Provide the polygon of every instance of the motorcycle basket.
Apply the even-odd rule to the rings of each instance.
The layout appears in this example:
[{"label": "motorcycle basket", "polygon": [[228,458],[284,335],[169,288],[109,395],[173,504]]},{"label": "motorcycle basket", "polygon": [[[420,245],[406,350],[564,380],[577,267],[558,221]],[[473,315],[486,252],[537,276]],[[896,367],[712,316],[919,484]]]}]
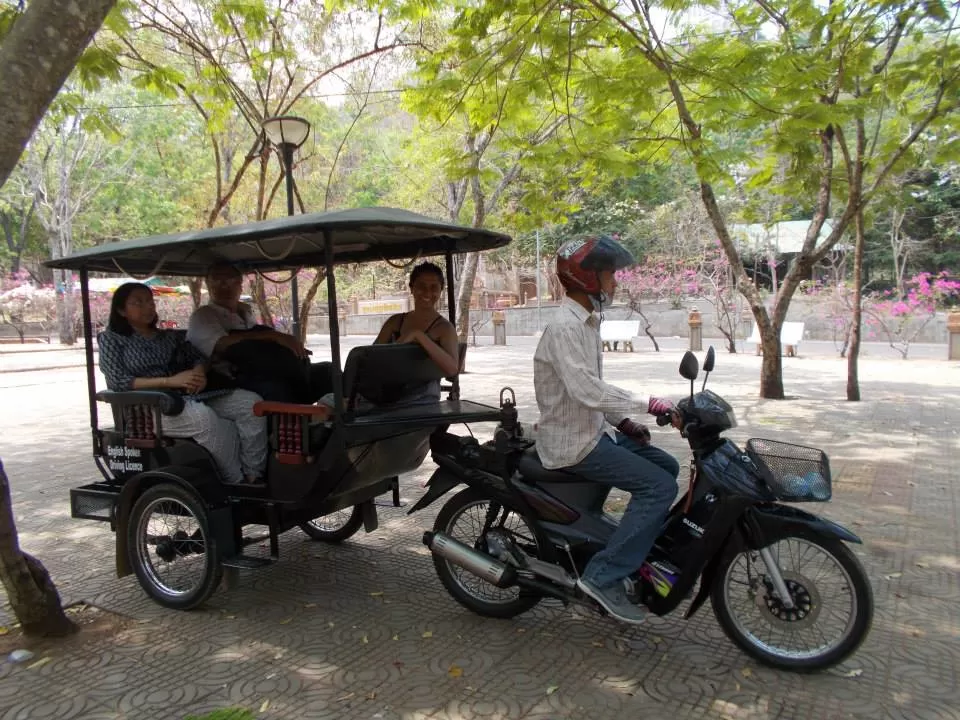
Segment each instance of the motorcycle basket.
[{"label": "motorcycle basket", "polygon": [[831,478],[828,458],[824,452],[818,449],[771,440],[754,438],[746,443],[746,452],[758,467],[766,483],[779,500],[787,502],[826,501],[830,499],[832,494]]}]

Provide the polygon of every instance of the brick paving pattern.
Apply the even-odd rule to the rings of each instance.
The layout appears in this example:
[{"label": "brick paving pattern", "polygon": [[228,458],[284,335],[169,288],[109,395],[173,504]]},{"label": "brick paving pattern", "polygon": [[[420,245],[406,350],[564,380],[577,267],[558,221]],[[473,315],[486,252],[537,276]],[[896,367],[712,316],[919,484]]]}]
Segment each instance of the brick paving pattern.
[{"label": "brick paving pattern", "polygon": [[[219,591],[203,609],[187,613],[164,610],[145,597],[134,577],[113,578],[113,537],[107,525],[69,518],[68,488],[98,479],[90,456],[83,374],[77,367],[30,372],[24,358],[0,354],[0,452],[10,478],[22,546],[46,562],[66,602],[83,601],[133,619],[120,634],[53,651],[40,667],[0,664],[0,720],[47,718],[177,719],[224,707],[249,707],[258,717],[411,720],[606,718],[960,718],[960,610],[960,546],[957,480],[960,366],[928,357],[902,362],[876,351],[862,365],[864,403],[843,402],[845,363],[825,352],[784,359],[788,402],[760,401],[756,396],[760,358],[721,354],[709,386],[732,402],[741,424],[730,437],[765,436],[822,447],[832,457],[834,501],[810,509],[847,525],[866,542],[855,550],[868,569],[877,604],[872,632],[857,654],[835,670],[811,676],[779,672],[755,664],[729,643],[706,606],[689,622],[678,613],[630,630],[602,618],[583,618],[551,600],[511,622],[474,617],[445,594],[420,539],[441,504],[408,518],[405,508],[380,507],[381,528],[334,547],[310,541],[296,529],[281,537],[281,562],[264,569],[242,573],[237,589]],[[523,421],[532,422],[532,338],[510,338],[510,346],[470,348],[464,397],[494,403],[501,385],[516,389]],[[679,397],[686,388],[676,373],[680,344],[668,341],[665,352],[607,353],[606,376],[617,384]],[[429,459],[418,472],[401,478],[402,498],[407,507],[418,498],[433,466]],[[655,440],[687,462],[684,441],[668,431],[655,432]],[[0,625],[12,622],[8,610],[0,606]],[[474,428],[481,437],[493,427]]]}]

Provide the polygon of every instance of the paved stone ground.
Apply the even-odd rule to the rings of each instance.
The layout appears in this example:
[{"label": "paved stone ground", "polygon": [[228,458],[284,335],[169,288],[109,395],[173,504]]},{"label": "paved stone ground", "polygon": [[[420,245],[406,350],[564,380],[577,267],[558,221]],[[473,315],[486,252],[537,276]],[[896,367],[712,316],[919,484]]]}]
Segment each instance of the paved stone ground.
[{"label": "paved stone ground", "polygon": [[[119,635],[53,649],[40,667],[0,665],[0,718],[178,718],[228,706],[245,706],[265,718],[419,719],[546,718],[960,718],[960,611],[957,465],[960,374],[958,364],[932,359],[897,361],[877,346],[862,363],[864,403],[843,402],[845,365],[826,350],[784,360],[788,402],[760,401],[756,392],[760,358],[721,354],[709,385],[735,405],[741,425],[730,436],[739,440],[756,435],[821,446],[832,456],[834,501],[815,509],[860,533],[866,544],[856,550],[868,569],[878,604],[873,629],[859,653],[834,671],[809,676],[773,671],[748,660],[725,638],[707,606],[689,622],[674,614],[629,631],[609,620],[580,618],[552,601],[513,621],[494,621],[470,615],[444,593],[420,537],[440,505],[408,518],[404,509],[381,508],[381,529],[334,548],[309,541],[296,529],[282,537],[281,563],[242,575],[238,589],[216,593],[205,609],[188,613],[167,611],[147,600],[133,577],[113,578],[113,538],[107,526],[69,518],[68,488],[98,479],[90,453],[82,369],[29,371],[0,354],[0,366],[23,371],[0,373],[0,452],[11,480],[22,545],[45,561],[67,602],[84,601],[134,619]],[[464,396],[493,403],[501,385],[517,390],[522,420],[534,420],[531,359],[535,340],[511,337],[511,346],[470,348]],[[664,352],[607,353],[606,377],[617,384],[679,397],[686,389],[676,373],[681,343],[673,341]],[[433,466],[429,460],[419,472],[402,478],[402,500],[413,503]],[[664,430],[655,439],[683,459],[687,457],[681,438]],[[8,611],[0,607],[0,623],[10,623]],[[474,428],[481,437],[493,427]]]}]

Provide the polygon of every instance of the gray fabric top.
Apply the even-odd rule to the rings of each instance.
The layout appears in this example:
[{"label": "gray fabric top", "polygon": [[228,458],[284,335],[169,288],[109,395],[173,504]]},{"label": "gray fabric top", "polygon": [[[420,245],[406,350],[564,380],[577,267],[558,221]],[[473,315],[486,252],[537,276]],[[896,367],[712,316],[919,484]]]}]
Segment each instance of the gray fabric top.
[{"label": "gray fabric top", "polygon": [[110,243],[76,252],[70,256],[45,262],[46,267],[145,276],[203,276],[211,264],[230,263],[242,271],[279,271],[325,265],[325,237],[331,237],[335,264],[363,262],[386,259],[414,259],[451,252],[458,253],[486,250],[507,245],[512,238],[502,233],[456,225],[397,208],[360,208],[333,212],[304,214],[257,222]]}]

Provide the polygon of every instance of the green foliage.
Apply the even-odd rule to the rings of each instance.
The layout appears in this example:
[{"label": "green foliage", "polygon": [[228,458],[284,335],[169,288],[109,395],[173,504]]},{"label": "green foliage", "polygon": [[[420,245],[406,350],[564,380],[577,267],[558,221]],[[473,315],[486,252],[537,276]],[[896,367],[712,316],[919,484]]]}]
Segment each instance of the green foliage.
[{"label": "green foliage", "polygon": [[14,3],[5,1],[2,7],[0,5],[0,43],[5,38],[22,12],[22,3]]},{"label": "green foliage", "polygon": [[[344,100],[325,98],[318,84],[297,99],[294,111],[312,122],[311,138],[298,155],[295,179],[307,210],[379,204],[401,206],[447,219],[456,209],[450,190],[460,192],[459,222],[473,222],[478,197],[489,202],[514,167],[518,168],[481,221],[514,234],[518,241],[494,259],[513,265],[532,264],[537,229],[545,255],[576,234],[618,232],[639,257],[661,249],[675,213],[702,181],[714,184],[726,217],[760,222],[811,217],[822,178],[821,132],[835,129],[831,216],[841,213],[850,187],[839,135],[853,151],[858,120],[867,130],[865,187],[869,190],[889,162],[891,175],[911,177],[897,197],[907,213],[905,228],[918,245],[908,259],[910,272],[959,266],[956,114],[958,49],[944,31],[954,10],[940,1],[913,5],[875,0],[834,0],[827,9],[812,0],[778,0],[764,5],[786,18],[790,29],[779,29],[759,3],[745,0],[724,4],[675,0],[669,4],[673,34],[654,39],[659,28],[627,5],[555,0],[369,0],[361,3],[331,2],[309,15],[262,1],[190,0],[184,8],[156,0],[119,4],[52,111],[51,121],[82,116],[84,128],[109,142],[111,150],[91,174],[106,181],[78,215],[75,228],[77,246],[206,225],[215,195],[228,188],[253,145],[261,116],[280,110],[332,61],[347,37],[342,11],[381,10],[394,33],[421,27],[427,51],[409,51],[419,64],[411,76],[395,61],[338,73],[353,94]],[[260,160],[257,155],[218,222],[241,222],[257,218]],[[881,277],[891,265],[886,215],[877,208],[868,238],[873,277]],[[722,32],[688,23],[686,11],[709,8],[728,23]],[[939,90],[946,103],[907,153],[898,147],[929,114]],[[178,30],[149,12],[150,5],[177,10],[196,21]],[[383,288],[383,277],[355,271],[347,282],[360,294]],[[903,36],[883,73],[873,72],[899,19]],[[280,169],[272,153],[263,161],[264,195],[269,198]],[[694,123],[685,126],[667,78],[675,79]],[[15,4],[0,2],[0,35],[16,16]],[[267,212],[275,216],[285,211],[282,185]],[[44,241],[32,225],[31,250]],[[284,67],[296,78],[288,87],[282,84]],[[362,87],[376,87],[365,106]],[[0,263],[12,256],[0,241]],[[470,180],[479,180],[480,195],[472,195]]]},{"label": "green foliage", "polygon": [[244,708],[225,708],[223,709],[218,709],[202,715],[189,715],[183,720],[253,720],[257,717],[252,711]]}]

